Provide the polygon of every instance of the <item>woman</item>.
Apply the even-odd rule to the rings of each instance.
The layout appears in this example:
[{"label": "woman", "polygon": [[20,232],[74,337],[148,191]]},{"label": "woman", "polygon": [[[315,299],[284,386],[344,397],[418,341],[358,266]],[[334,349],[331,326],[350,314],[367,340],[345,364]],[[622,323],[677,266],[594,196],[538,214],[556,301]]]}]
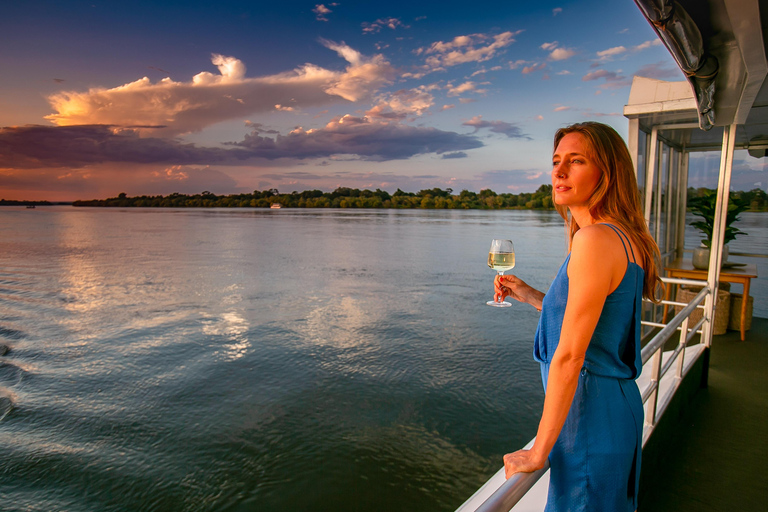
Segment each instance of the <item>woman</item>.
[{"label": "woman", "polygon": [[588,121],[561,129],[555,134],[552,176],[553,200],[569,231],[570,252],[545,296],[513,275],[497,276],[495,282],[496,299],[509,296],[543,311],[535,337],[534,358],[540,362],[546,397],[534,447],[504,455],[506,475],[540,469],[549,457],[551,467],[547,511],[634,511],[637,507],[643,416],[641,397],[634,381],[641,371],[640,342],[641,297],[653,298],[660,282],[655,262],[659,251],[647,228],[640,209],[639,196],[630,155],[621,137],[609,126]]}]

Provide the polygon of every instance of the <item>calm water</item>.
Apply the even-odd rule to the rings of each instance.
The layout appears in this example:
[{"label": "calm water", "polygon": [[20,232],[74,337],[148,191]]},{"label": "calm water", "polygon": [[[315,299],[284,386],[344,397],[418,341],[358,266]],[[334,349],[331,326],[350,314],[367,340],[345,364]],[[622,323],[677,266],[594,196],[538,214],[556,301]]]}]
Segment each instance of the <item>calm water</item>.
[{"label": "calm water", "polygon": [[0,365],[0,394],[11,398],[15,406],[0,423],[0,508],[8,511],[271,510],[453,510],[499,467],[501,454],[528,441],[534,433],[543,395],[530,348],[538,313],[523,306],[500,310],[483,305],[492,295],[492,273],[485,264],[491,237],[509,236],[517,240],[519,269],[536,286],[547,287],[564,253],[560,223],[551,213],[513,212],[150,210],[117,210],[56,208],[0,209],[0,342],[12,346]]},{"label": "calm water", "polygon": [[544,394],[530,349],[539,313],[520,304],[503,311],[483,305],[492,295],[492,272],[484,265],[492,237],[512,237],[516,242],[518,274],[535,286],[546,290],[565,254],[561,220],[551,212],[262,210],[133,210],[52,208],[0,209],[0,342],[12,349],[0,359],[0,508],[5,511],[451,511],[500,467],[500,455],[525,443],[534,435]]}]

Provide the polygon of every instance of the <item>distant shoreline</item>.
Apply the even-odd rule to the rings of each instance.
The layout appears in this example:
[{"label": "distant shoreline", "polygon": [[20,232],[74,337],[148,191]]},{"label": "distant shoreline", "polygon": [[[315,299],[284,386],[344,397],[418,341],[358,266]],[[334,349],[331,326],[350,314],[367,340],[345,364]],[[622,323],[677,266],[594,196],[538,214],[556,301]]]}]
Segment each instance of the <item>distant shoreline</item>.
[{"label": "distant shoreline", "polygon": [[[444,190],[437,188],[422,190],[416,193],[399,190],[392,194],[378,189],[374,191],[340,187],[332,192],[313,190],[283,194],[274,189],[242,194],[218,195],[205,191],[200,194],[190,195],[175,193],[169,195],[143,196],[128,197],[124,192],[115,197],[105,199],[77,200],[69,202],[0,199],[0,206],[31,206],[70,205],[76,207],[211,208],[272,208],[335,208],[420,209],[503,209],[526,210],[553,210],[551,185],[541,185],[536,192],[515,194],[509,193],[497,193],[487,188],[477,193],[465,190],[456,195],[450,188]],[[759,188],[751,191],[732,192],[732,197],[739,197],[749,201],[751,212],[768,212],[768,194]],[[688,198],[696,197],[710,190],[688,188]]]},{"label": "distant shoreline", "polygon": [[68,205],[72,205],[74,201],[57,201],[35,200],[8,200],[2,199],[0,202],[0,206],[47,206]]},{"label": "distant shoreline", "polygon": [[479,193],[464,190],[455,195],[451,189],[427,189],[417,193],[405,192],[399,189],[393,194],[378,189],[374,191],[341,187],[331,192],[316,190],[283,194],[274,189],[250,193],[219,196],[207,191],[196,195],[173,194],[166,196],[145,196],[129,197],[123,193],[114,198],[99,200],[75,201],[71,204],[76,207],[147,207],[170,208],[200,207],[243,208],[268,208],[278,205],[282,208],[370,208],[393,209],[532,209],[553,210],[551,185],[542,185],[536,192],[515,194],[507,193],[499,194],[487,188]]}]

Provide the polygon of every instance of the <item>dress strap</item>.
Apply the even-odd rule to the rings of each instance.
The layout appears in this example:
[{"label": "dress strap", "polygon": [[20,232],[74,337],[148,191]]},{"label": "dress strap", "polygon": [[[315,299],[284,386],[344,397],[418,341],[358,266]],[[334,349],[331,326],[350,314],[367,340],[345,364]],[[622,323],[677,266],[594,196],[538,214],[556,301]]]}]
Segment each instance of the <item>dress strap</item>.
[{"label": "dress strap", "polygon": [[[629,249],[632,254],[632,261],[636,264],[636,260],[633,249],[628,237],[622,230],[615,226],[609,223],[602,223],[611,228],[618,234],[624,248],[627,259],[629,262],[629,253],[627,250],[627,245],[629,245]],[[625,240],[626,238],[626,244]]]}]

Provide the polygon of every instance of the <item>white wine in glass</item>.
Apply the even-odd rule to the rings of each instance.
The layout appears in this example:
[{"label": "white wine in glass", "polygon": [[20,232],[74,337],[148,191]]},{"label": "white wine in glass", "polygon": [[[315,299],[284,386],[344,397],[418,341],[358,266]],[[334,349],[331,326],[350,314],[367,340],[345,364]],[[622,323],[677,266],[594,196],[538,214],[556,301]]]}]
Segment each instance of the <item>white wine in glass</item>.
[{"label": "white wine in glass", "polygon": [[[498,272],[499,275],[503,275],[504,272],[512,269],[515,265],[515,254],[513,244],[511,240],[497,239],[493,239],[491,245],[488,258],[488,266],[492,269]],[[499,301],[488,301],[487,305],[498,307],[509,307],[513,304],[505,301],[501,300]]]}]

